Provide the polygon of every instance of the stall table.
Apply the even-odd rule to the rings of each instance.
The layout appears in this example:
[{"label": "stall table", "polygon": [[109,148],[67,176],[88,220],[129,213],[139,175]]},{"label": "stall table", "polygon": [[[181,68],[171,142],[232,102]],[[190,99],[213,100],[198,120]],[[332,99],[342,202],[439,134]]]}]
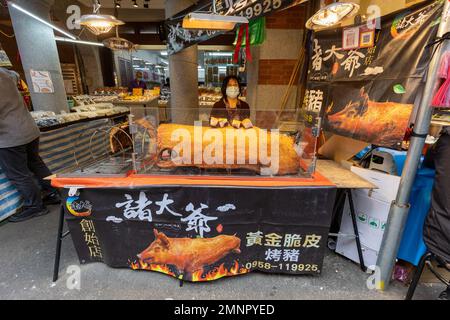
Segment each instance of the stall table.
[{"label": "stall table", "polygon": [[[97,154],[105,149],[104,139],[98,135],[92,139],[91,138],[94,132],[98,129],[107,126],[111,126],[119,122],[127,120],[129,113],[114,114],[115,115],[84,119],[69,123],[40,128],[41,133],[40,140],[40,155],[43,160],[51,171],[55,173],[73,168],[88,161],[91,157],[91,153]],[[22,197],[0,169],[0,222],[17,213],[22,206]]]},{"label": "stall table", "polygon": [[122,100],[114,100],[112,103],[117,106],[137,107],[152,108],[158,108],[158,103],[159,97],[152,97],[144,101]]},{"label": "stall table", "polygon": [[[371,184],[333,162],[319,161],[317,173],[311,178],[270,178],[264,177],[131,175],[127,177],[95,177],[73,178],[53,177],[52,184],[63,190],[64,200],[61,208],[54,271],[54,282],[58,279],[61,240],[70,233],[81,263],[103,262],[112,267],[155,271],[164,273],[184,281],[208,281],[255,271],[288,274],[320,274],[330,227],[334,212],[333,207],[336,197],[336,187],[348,190],[355,188],[375,188]],[[64,220],[66,219],[69,231],[63,233]],[[155,252],[156,248],[167,254],[163,257]],[[179,259],[170,256],[171,250],[175,250]],[[355,224],[355,239],[359,240],[358,232]],[[189,249],[196,252],[194,256],[190,256]],[[202,251],[209,258],[202,258]],[[184,249],[179,251],[180,241]],[[364,263],[361,256],[361,264],[364,270]],[[347,194],[351,200],[351,192]]]},{"label": "stall table", "polygon": [[61,240],[69,233],[62,233],[65,218],[81,263],[103,262],[112,267],[159,271],[185,281],[208,281],[255,271],[289,274],[321,274],[336,190],[333,184],[317,172],[312,179],[217,176],[149,176],[131,175],[125,178],[115,177],[62,178],[52,177],[53,186],[63,189],[63,205],[61,209],[54,269],[54,282],[58,277]]},{"label": "stall table", "polygon": [[[352,190],[359,189],[377,189],[378,187],[335,162],[330,160],[317,160],[317,171],[319,172],[334,184],[335,184],[338,189],[343,191],[338,193],[333,212],[333,220],[336,219],[340,208],[344,205],[346,198],[348,199],[354,234],[345,236],[355,237],[356,245],[361,268],[365,273],[367,270],[364,261],[363,253],[360,238],[360,234],[358,228],[356,214],[353,201]],[[338,236],[343,234],[334,234],[330,233],[329,236]]]}]

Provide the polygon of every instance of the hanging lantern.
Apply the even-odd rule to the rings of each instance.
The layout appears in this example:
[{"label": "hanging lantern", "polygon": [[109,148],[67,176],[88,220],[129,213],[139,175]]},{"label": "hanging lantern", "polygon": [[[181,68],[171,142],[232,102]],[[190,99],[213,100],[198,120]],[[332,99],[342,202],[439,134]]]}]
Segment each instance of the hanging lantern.
[{"label": "hanging lantern", "polygon": [[307,28],[313,30],[324,28],[332,27],[337,25],[345,19],[352,18],[359,12],[360,6],[354,3],[340,2],[336,2],[321,9],[309,19],[306,25]]},{"label": "hanging lantern", "polygon": [[108,48],[115,51],[120,51],[125,50],[130,51],[135,50],[135,45],[131,42],[123,38],[120,38],[119,35],[118,31],[118,27],[116,27],[116,37],[109,38],[103,41],[103,44]]}]

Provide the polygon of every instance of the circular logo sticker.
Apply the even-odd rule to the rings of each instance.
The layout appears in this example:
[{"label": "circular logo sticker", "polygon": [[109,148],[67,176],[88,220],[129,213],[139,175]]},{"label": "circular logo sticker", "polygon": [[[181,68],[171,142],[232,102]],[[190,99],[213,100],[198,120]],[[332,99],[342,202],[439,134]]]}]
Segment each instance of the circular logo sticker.
[{"label": "circular logo sticker", "polygon": [[79,201],[79,197],[75,196],[71,197],[68,197],[66,202],[66,206],[70,214],[77,217],[87,217],[91,215],[92,211],[92,206],[90,202],[88,201]]}]

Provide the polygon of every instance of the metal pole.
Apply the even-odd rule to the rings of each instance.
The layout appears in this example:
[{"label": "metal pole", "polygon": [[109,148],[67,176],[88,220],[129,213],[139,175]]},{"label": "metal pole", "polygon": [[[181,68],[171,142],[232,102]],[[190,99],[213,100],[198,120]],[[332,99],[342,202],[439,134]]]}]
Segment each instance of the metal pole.
[{"label": "metal pole", "polygon": [[[387,288],[391,279],[395,262],[410,208],[409,201],[411,191],[418,169],[426,137],[429,131],[432,114],[431,104],[437,84],[437,77],[442,51],[445,47],[443,44],[430,62],[426,81],[414,128],[415,135],[412,137],[396,200],[392,203],[386,229],[384,233],[383,239],[377,263],[380,271],[381,282],[379,287],[383,289]],[[445,1],[445,3],[437,36],[441,37],[450,30],[450,21],[449,17],[450,1]]]}]

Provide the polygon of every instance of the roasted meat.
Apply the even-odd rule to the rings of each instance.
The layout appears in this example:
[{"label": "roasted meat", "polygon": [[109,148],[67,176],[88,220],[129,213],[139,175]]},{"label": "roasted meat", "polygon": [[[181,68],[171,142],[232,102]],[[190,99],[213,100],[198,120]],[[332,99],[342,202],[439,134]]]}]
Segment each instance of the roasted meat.
[{"label": "roasted meat", "polygon": [[[165,168],[176,167],[191,167],[221,169],[248,169],[264,175],[280,175],[297,174],[300,167],[300,160],[296,151],[294,138],[286,135],[256,128],[248,129],[237,129],[229,127],[219,129],[171,124],[161,124],[157,131],[157,140],[159,156],[158,166]],[[164,151],[170,156],[164,158]]]},{"label": "roasted meat", "polygon": [[240,253],[240,239],[235,236],[222,235],[212,238],[207,239],[203,238],[168,238],[165,234],[154,229],[155,240],[143,251],[136,256],[144,263],[161,265],[173,265],[183,274],[192,274],[197,271],[201,271],[204,266],[209,266],[220,260],[232,252],[235,253]]},{"label": "roasted meat", "polygon": [[340,134],[347,136],[354,137],[359,140],[364,141],[383,146],[394,146],[402,141],[409,123],[410,116],[414,105],[389,102],[381,103],[369,101],[363,106],[357,103],[348,104],[341,112],[327,115],[327,127]]}]

